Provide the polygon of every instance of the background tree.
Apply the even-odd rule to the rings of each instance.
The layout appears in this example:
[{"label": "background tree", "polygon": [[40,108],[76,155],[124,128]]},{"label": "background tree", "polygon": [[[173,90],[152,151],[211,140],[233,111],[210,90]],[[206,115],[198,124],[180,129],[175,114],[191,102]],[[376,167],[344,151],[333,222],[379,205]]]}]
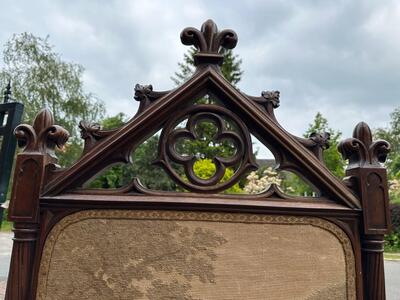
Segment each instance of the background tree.
[{"label": "background tree", "polygon": [[400,252],[400,107],[398,107],[390,114],[391,120],[388,128],[378,128],[374,133],[375,138],[379,139],[383,139],[389,142],[391,147],[391,151],[388,156],[386,163],[388,169],[389,187],[390,206],[392,226],[392,232],[385,237],[385,251],[394,252]]},{"label": "background tree", "polygon": [[[303,136],[307,138],[313,133],[322,133],[326,132],[330,134],[330,144],[328,149],[323,152],[323,159],[328,169],[338,178],[343,178],[345,171],[345,163],[337,149],[337,147],[341,137],[341,132],[335,130],[329,127],[327,119],[323,117],[319,111],[315,116],[313,122],[309,126]],[[296,174],[289,172],[283,172],[284,179],[281,186],[287,191],[291,191],[291,194],[312,196],[315,192],[312,187]]]},{"label": "background tree", "polygon": [[[132,154],[132,164],[120,164],[112,167],[107,170],[90,183],[90,188],[118,188],[130,183],[134,177],[137,177],[144,186],[151,189],[160,190],[176,190],[177,186],[160,167],[154,165],[151,163],[157,159],[159,135],[154,135],[136,148]],[[106,118],[101,122],[102,128],[107,130],[121,127],[125,124],[128,118],[125,114],[120,113],[114,116]]]},{"label": "background tree", "polygon": [[400,107],[397,108],[390,114],[391,120],[390,124],[388,128],[379,128],[374,132],[375,137],[379,139],[383,139],[389,142],[391,146],[391,151],[388,156],[386,164],[388,168],[388,172],[390,179],[396,179],[394,178],[400,179]]},{"label": "background tree", "polygon": [[386,163],[388,170],[389,181],[390,185],[389,191],[390,197],[391,202],[400,204],[400,108],[396,108],[390,115],[391,121],[388,128],[379,128],[374,132],[375,138],[379,139],[383,139],[389,142],[391,146],[391,150],[388,156]]},{"label": "background tree", "polygon": [[[225,50],[227,49],[222,48],[220,52],[224,56],[224,60],[221,69],[223,75],[231,84],[235,86],[240,80],[243,74],[241,67],[242,61],[237,54],[236,56],[231,49]],[[196,48],[190,47],[184,55],[183,62],[178,63],[179,71],[175,72],[173,77],[170,77],[176,85],[180,85],[189,79],[193,74],[195,70],[194,59],[193,57],[197,52]]]},{"label": "background tree", "polygon": [[[220,141],[216,141],[216,136],[218,132],[216,125],[212,121],[204,120],[197,123],[195,129],[199,139],[193,140],[189,139],[179,140],[178,141],[176,146],[177,152],[183,155],[193,155],[200,159],[212,159],[217,156],[224,157],[232,157],[235,153],[236,150],[235,147],[231,141],[225,139]],[[235,131],[234,125],[228,120],[224,120],[225,122],[225,126],[230,130]]]},{"label": "background tree", "polygon": [[75,159],[80,153],[80,143],[78,131],[78,124],[80,120],[94,121],[100,119],[104,113],[104,104],[92,94],[84,91],[82,77],[84,70],[81,65],[63,61],[60,56],[49,42],[49,37],[43,38],[26,33],[16,34],[5,44],[3,55],[4,66],[0,72],[0,86],[5,86],[7,81],[11,79],[12,85],[13,98],[25,104],[24,122],[31,123],[38,111],[47,106],[52,110],[56,123],[64,127],[71,133],[72,137],[66,149],[60,156],[60,163],[66,165]]},{"label": "background tree", "polygon": [[337,147],[340,141],[342,133],[333,129],[329,127],[328,120],[322,116],[322,115],[319,111],[314,118],[313,124],[309,124],[309,127],[305,133],[303,137],[309,137],[313,133],[322,133],[326,132],[330,134],[329,148],[323,152],[323,158],[325,163],[327,167],[335,176],[339,178],[343,178],[345,174],[345,168],[346,162],[342,159],[341,155],[337,149]]}]

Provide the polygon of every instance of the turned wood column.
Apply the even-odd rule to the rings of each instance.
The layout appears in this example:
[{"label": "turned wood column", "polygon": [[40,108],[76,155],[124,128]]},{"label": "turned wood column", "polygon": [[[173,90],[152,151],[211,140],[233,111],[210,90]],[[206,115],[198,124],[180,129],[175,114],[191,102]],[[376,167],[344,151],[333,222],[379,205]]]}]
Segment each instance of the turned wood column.
[{"label": "turned wood column", "polygon": [[383,259],[384,241],[384,234],[388,233],[390,229],[390,219],[387,174],[386,169],[382,164],[385,160],[390,147],[386,141],[380,140],[373,142],[371,132],[367,124],[363,123],[359,123],[356,127],[353,134],[353,138],[347,139],[343,141],[339,144],[339,148],[344,158],[349,159],[349,165],[346,171],[347,181],[352,183],[352,187],[360,198],[362,206],[361,238],[362,248],[362,270],[364,294],[364,298],[368,300],[376,300],[385,299],[384,258]]},{"label": "turned wood column", "polygon": [[30,299],[33,266],[34,262],[38,227],[39,201],[39,194],[41,183],[43,176],[43,155],[22,155],[18,156],[15,170],[13,195],[10,202],[9,215],[9,220],[14,222],[13,233],[14,231],[13,245],[10,268],[8,278],[6,297],[7,300],[14,300]]},{"label": "turned wood column", "polygon": [[68,132],[62,128],[54,124],[53,116],[49,110],[43,109],[36,117],[33,126],[23,124],[18,126],[15,130],[15,134],[21,146],[24,146],[24,150],[17,157],[14,175],[13,187],[9,210],[8,219],[14,223],[13,230],[14,234],[10,268],[9,273],[6,292],[6,300],[25,300],[32,299],[32,291],[33,273],[36,257],[36,243],[38,238],[38,234],[40,215],[40,195],[44,182],[46,166],[51,163],[55,162],[54,148],[57,146],[61,147],[68,140]]}]

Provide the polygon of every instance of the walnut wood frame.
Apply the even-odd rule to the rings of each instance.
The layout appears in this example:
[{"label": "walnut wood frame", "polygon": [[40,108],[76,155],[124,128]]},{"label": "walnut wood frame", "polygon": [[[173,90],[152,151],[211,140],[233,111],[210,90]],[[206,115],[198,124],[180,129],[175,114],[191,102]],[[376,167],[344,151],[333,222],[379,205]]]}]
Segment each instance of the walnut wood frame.
[{"label": "walnut wood frame", "polygon": [[[62,147],[68,139],[68,132],[56,125],[50,112],[45,109],[39,113],[32,126],[22,124],[16,128],[15,133],[24,149],[17,158],[12,196],[9,212],[9,220],[14,222],[14,241],[6,295],[7,300],[35,299],[39,264],[46,237],[54,225],[64,217],[75,212],[88,209],[156,209],[263,213],[283,215],[315,216],[331,221],[345,231],[351,241],[355,256],[357,299],[385,299],[385,290],[383,260],[383,236],[388,232],[390,224],[386,170],[380,163],[384,161],[390,145],[383,141],[372,142],[371,133],[365,122],[357,125],[353,138],[344,140],[338,148],[349,163],[346,180],[340,181],[323,165],[322,152],[327,146],[329,135],[313,134],[307,139],[296,137],[285,131],[275,118],[273,110],[279,106],[279,92],[263,92],[261,97],[251,97],[239,91],[226,81],[219,68],[223,61],[220,48],[233,48],[237,42],[237,35],[231,30],[218,31],[213,21],[207,20],[200,29],[186,28],[181,35],[182,42],[187,45],[193,45],[199,50],[195,56],[196,72],[190,79],[174,91],[154,92],[152,86],[135,85],[135,99],[141,102],[138,112],[127,124],[118,129],[107,131],[102,130],[99,125],[81,122],[80,126],[85,144],[82,156],[71,168],[61,169],[57,167],[54,153],[55,147]],[[224,100],[224,106],[238,117],[238,122],[242,122],[258,139],[271,149],[281,169],[289,169],[299,174],[321,192],[317,198],[292,197],[284,194],[273,184],[269,190],[259,195],[228,195],[216,194],[215,181],[205,182],[193,181],[194,186],[201,184],[203,188],[189,187],[190,193],[173,193],[147,190],[135,179],[127,187],[111,190],[91,190],[82,188],[83,184],[103,169],[117,162],[129,162],[130,153],[151,134],[167,126],[175,112],[193,107],[191,100],[208,92]],[[250,167],[254,165],[250,154],[251,148],[247,143],[240,155]],[[160,147],[161,152],[173,142],[167,139]]]}]

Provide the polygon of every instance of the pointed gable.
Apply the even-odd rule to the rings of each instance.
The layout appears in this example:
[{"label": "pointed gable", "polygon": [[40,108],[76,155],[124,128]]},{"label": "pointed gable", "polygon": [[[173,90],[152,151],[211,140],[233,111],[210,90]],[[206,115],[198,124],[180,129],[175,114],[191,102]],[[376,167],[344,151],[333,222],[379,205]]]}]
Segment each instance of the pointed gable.
[{"label": "pointed gable", "polygon": [[[310,146],[310,142],[293,136],[280,126],[273,113],[273,109],[278,106],[276,93],[265,93],[260,97],[251,97],[234,88],[223,76],[219,68],[224,58],[219,51],[220,47],[231,49],[237,44],[237,36],[232,30],[218,31],[213,21],[207,20],[200,31],[194,28],[186,28],[181,35],[181,40],[186,45],[193,45],[199,50],[194,58],[197,69],[194,75],[177,89],[166,92],[154,92],[151,86],[137,86],[135,96],[141,103],[138,114],[120,129],[100,134],[85,151],[84,155],[70,168],[55,174],[45,188],[45,194],[54,195],[78,188],[103,169],[116,162],[129,162],[129,157],[132,151],[149,136],[162,129],[159,148],[159,163],[175,181],[180,181],[169,167],[165,157],[169,157],[172,161],[180,159],[174,156],[172,133],[173,126],[181,117],[196,118],[214,118],[217,124],[222,116],[232,119],[241,134],[234,133],[220,124],[219,133],[221,137],[233,139],[238,149],[231,161],[217,157],[214,161],[217,167],[216,174],[209,180],[196,179],[192,174],[195,157],[181,159],[188,180],[179,182],[183,187],[196,193],[216,193],[241,179],[240,177],[255,166],[252,153],[250,134],[254,135],[272,151],[280,168],[290,170],[302,175],[307,181],[321,191],[325,197],[352,208],[360,208],[359,201],[350,190],[325,167],[321,158],[318,141]],[[193,104],[193,99],[209,93],[214,95],[222,102],[222,106],[211,104],[201,106]],[[232,164],[240,164],[235,174],[226,184],[221,182],[221,173]],[[176,133],[177,137],[194,135],[188,124],[186,129]]]}]

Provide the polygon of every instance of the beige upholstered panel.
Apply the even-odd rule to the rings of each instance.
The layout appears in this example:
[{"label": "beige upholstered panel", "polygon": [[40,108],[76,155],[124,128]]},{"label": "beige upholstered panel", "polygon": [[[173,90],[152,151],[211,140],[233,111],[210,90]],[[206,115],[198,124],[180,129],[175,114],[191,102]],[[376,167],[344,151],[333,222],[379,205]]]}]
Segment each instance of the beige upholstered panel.
[{"label": "beige upholstered panel", "polygon": [[40,267],[37,298],[53,300],[62,299],[147,299],[155,300],[176,299],[182,300],[199,299],[209,300],[278,299],[355,299],[355,276],[354,257],[349,239],[337,226],[327,221],[317,218],[265,215],[162,211],[93,210],[76,213],[65,218],[55,226],[47,238]]}]

